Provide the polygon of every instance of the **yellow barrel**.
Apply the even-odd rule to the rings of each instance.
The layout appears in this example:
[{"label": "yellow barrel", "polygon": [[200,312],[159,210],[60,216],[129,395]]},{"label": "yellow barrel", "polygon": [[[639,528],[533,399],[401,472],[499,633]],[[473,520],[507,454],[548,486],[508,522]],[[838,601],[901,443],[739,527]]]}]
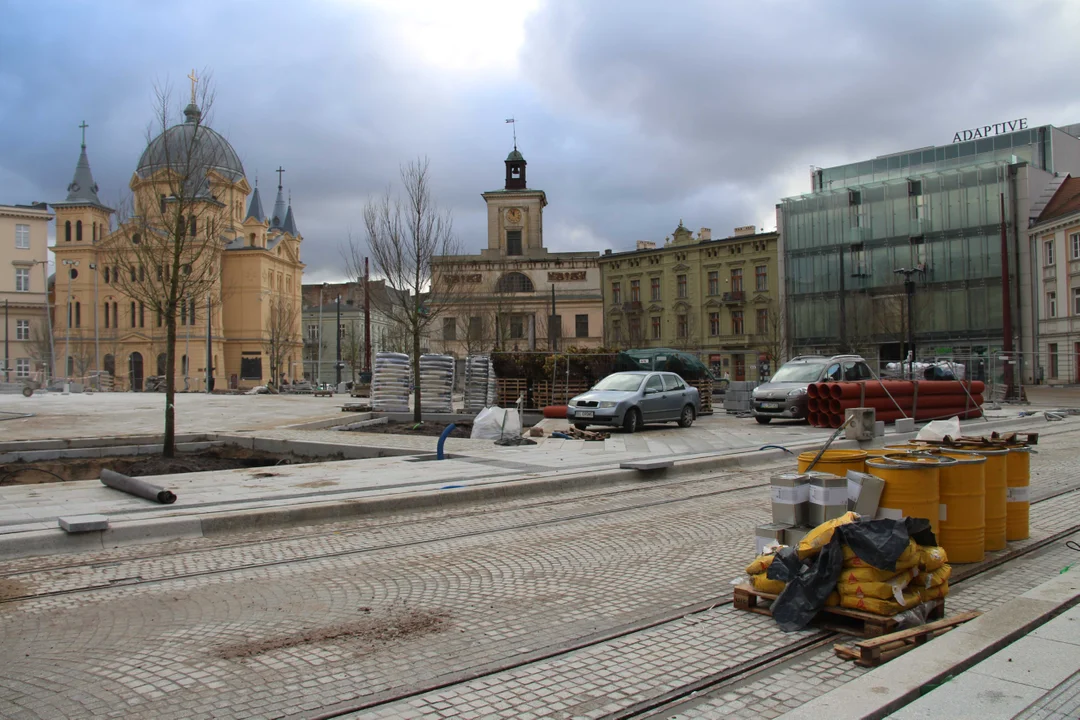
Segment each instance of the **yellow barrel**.
[{"label": "yellow barrel", "polygon": [[985,535],[984,548],[988,551],[1005,550],[1007,538],[1006,526],[1007,510],[1007,465],[1008,449],[1000,449],[978,446],[962,446],[948,450],[952,454],[976,454],[987,458],[984,468],[985,478]]},{"label": "yellow barrel", "polygon": [[955,563],[981,562],[985,556],[985,472],[986,458],[980,455],[955,453],[942,449],[941,456],[954,458],[957,464],[941,467],[939,477],[940,499],[942,507],[940,518],[940,531],[937,537],[939,545],[944,548],[949,561]]},{"label": "yellow barrel", "polygon": [[[846,477],[847,470],[853,470],[859,472],[865,472],[865,463],[867,452],[860,450],[826,450],[819,461],[814,465],[813,470],[834,474],[841,477]],[[798,472],[805,472],[818,453],[818,451],[809,451],[801,453],[798,457]]]},{"label": "yellow barrel", "polygon": [[866,461],[867,471],[886,482],[879,503],[878,516],[897,519],[904,517],[928,518],[936,535],[939,527],[940,481],[940,467],[956,462],[949,458],[926,457],[918,458],[893,458],[871,459]]},{"label": "yellow barrel", "polygon": [[1008,541],[1022,540],[1029,538],[1029,518],[1030,450],[1026,445],[1009,446],[1009,451],[1006,461],[1007,474],[1006,537]]},{"label": "yellow barrel", "polygon": [[909,449],[900,449],[894,446],[889,447],[877,448],[869,448],[865,450],[868,460],[873,459],[879,459],[887,457],[899,457],[908,454]]}]

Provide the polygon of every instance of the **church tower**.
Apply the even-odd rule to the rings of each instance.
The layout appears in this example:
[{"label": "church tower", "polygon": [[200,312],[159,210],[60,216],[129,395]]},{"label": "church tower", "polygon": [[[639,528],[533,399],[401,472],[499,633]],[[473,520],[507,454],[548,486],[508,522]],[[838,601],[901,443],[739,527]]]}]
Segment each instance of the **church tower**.
[{"label": "church tower", "polygon": [[547,204],[545,191],[527,188],[526,161],[515,145],[505,161],[506,175],[504,189],[482,193],[488,207],[488,248],[481,253],[485,257],[538,257],[548,254],[543,245],[542,211]]},{"label": "church tower", "polygon": [[85,138],[85,131],[88,126],[85,122],[81,126],[83,132],[81,150],[72,181],[69,185],[66,200],[51,204],[56,212],[56,249],[81,247],[98,243],[110,232],[110,221],[113,210],[102,204],[97,194],[98,186],[94,181],[88,159]]}]

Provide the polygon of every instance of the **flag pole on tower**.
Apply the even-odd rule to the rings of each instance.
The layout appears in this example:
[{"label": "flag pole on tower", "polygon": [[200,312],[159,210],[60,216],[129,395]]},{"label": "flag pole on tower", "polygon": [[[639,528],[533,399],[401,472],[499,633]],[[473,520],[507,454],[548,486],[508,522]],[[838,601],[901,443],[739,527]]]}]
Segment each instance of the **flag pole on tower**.
[{"label": "flag pole on tower", "polygon": [[506,123],[514,125],[513,131],[514,149],[517,150],[516,141],[516,123],[514,118],[510,118],[505,121]]}]

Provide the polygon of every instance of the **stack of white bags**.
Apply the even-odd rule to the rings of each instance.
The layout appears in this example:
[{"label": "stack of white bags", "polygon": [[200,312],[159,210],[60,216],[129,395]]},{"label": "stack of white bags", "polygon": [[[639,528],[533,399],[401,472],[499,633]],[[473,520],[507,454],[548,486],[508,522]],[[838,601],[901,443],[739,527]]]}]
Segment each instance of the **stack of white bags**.
[{"label": "stack of white bags", "polygon": [[452,394],[454,385],[455,369],[455,359],[449,355],[425,354],[420,356],[420,386],[421,408],[423,412],[452,413],[453,409]]},{"label": "stack of white bags", "polygon": [[475,412],[494,404],[495,398],[495,380],[493,366],[488,355],[473,355],[466,358],[465,371],[464,403],[466,412]]},{"label": "stack of white bags", "polygon": [[378,352],[376,356],[373,371],[371,390],[372,409],[382,411],[409,412],[410,380],[410,360],[408,354],[385,352]]}]

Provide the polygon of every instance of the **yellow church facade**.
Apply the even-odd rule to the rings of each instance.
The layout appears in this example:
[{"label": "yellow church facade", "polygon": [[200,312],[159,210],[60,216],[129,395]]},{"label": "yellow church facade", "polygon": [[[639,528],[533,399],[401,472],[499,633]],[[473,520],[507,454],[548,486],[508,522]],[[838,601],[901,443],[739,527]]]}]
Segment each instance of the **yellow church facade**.
[{"label": "yellow church facade", "polygon": [[239,158],[229,142],[204,123],[193,93],[192,101],[184,111],[184,121],[170,127],[148,144],[129,183],[132,207],[126,217],[116,222],[116,211],[101,202],[90,168],[85,141],[65,200],[51,204],[56,217],[55,278],[52,288],[55,377],[86,379],[103,372],[117,390],[139,391],[165,385],[147,378],[165,376],[168,313],[175,313],[176,346],[174,375],[177,391],[243,389],[272,382],[294,382],[303,377],[301,322],[302,242],[290,203],[286,204],[279,174],[278,194],[270,218],[264,216],[259,190],[250,186]]}]

